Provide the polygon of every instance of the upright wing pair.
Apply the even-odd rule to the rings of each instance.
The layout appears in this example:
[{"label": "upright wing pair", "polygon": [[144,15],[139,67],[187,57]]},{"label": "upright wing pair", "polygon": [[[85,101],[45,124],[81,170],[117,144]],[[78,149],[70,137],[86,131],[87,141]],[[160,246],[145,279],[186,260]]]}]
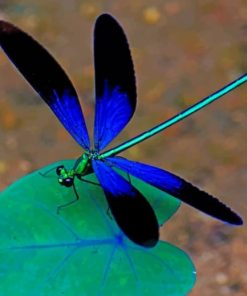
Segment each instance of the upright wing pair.
[{"label": "upright wing pair", "polygon": [[122,29],[113,17],[107,14],[102,14],[97,19],[94,32],[94,46],[96,105],[94,131],[94,149],[97,153],[90,152],[90,142],[85,122],[75,89],[64,71],[48,52],[30,36],[11,24],[0,20],[0,45],[17,68],[53,111],[64,126],[80,146],[84,148],[86,152],[92,155],[92,167],[103,189],[112,213],[116,221],[125,234],[134,242],[145,247],[153,247],[159,239],[159,226],[154,211],[144,196],[116,171],[114,167],[118,168],[166,192],[207,214],[226,222],[237,225],[242,224],[242,219],[229,208],[215,198],[202,191],[180,178],[164,170],[118,157],[100,157],[100,151],[106,147],[121,131],[133,116],[136,105],[136,91],[134,69],[126,37]]}]

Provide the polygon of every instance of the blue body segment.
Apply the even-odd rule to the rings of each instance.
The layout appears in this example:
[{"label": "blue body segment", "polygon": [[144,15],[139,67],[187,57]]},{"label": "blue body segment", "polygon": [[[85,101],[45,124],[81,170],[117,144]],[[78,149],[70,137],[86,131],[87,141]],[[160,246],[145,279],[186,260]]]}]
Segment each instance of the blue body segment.
[{"label": "blue body segment", "polygon": [[134,68],[127,40],[123,30],[114,18],[107,14],[103,14],[97,18],[94,31],[94,55],[95,77],[95,86],[96,102],[95,113],[94,136],[94,143],[95,149],[99,151],[106,147],[121,131],[129,121],[133,115],[136,107],[136,89]]},{"label": "blue body segment", "polygon": [[49,106],[67,130],[80,145],[85,149],[89,149],[90,145],[89,138],[85,122],[76,91],[64,70],[48,52],[46,49],[30,36],[10,23],[4,21],[0,21],[0,45],[10,59],[34,89]]},{"label": "blue body segment", "polygon": [[159,237],[159,225],[153,209],[149,203],[140,192],[121,176],[117,173],[108,165],[101,161],[93,160],[92,163],[94,171],[103,189],[112,214],[120,227],[127,237],[136,243],[146,247],[152,247],[157,244]]},{"label": "blue body segment", "polygon": [[223,221],[229,223],[236,225],[241,225],[243,222],[240,216],[238,215],[228,207],[216,198],[201,190],[179,177],[169,172],[162,169],[141,163],[128,160],[124,158],[120,157],[113,157],[106,159],[110,164],[119,168],[133,176],[137,177],[153,186],[157,187],[158,189],[162,190],[186,203],[195,208],[205,213]]},{"label": "blue body segment", "polygon": [[101,153],[100,157],[101,159],[113,156],[119,154],[124,151],[135,145],[144,141],[158,133],[159,133],[189,116],[217,100],[229,92],[233,90],[247,82],[247,72],[245,74],[239,77],[235,80],[208,96],[207,96],[198,102],[179,113],[172,117],[144,132],[133,138],[128,140],[125,142],[102,153]]}]

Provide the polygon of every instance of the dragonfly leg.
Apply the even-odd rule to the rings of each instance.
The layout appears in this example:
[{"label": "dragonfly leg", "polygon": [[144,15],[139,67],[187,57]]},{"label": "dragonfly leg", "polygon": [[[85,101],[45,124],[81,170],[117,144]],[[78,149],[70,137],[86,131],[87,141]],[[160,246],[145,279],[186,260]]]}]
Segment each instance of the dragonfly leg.
[{"label": "dragonfly leg", "polygon": [[108,208],[106,212],[106,213],[111,220],[113,220],[113,218],[109,205]]},{"label": "dragonfly leg", "polygon": [[[59,214],[59,213],[62,208],[66,208],[66,207],[71,205],[75,203],[79,200],[79,195],[74,184],[74,182],[72,186],[76,197],[74,200],[73,200],[65,204],[61,205],[57,207],[57,214]],[[100,184],[92,181],[87,180],[82,177],[78,177],[81,181],[91,184],[95,185],[100,186]],[[41,175],[43,175],[48,174],[52,169],[48,170],[50,171],[44,172],[46,173]]]},{"label": "dragonfly leg", "polygon": [[96,185],[101,187],[101,185],[99,183],[87,180],[82,177],[78,177],[81,181],[91,184]]},{"label": "dragonfly leg", "polygon": [[54,177],[52,176],[47,176],[49,173],[56,170],[56,167],[54,167],[50,169],[43,173],[44,172],[39,172],[39,176],[40,175],[43,177]]},{"label": "dragonfly leg", "polygon": [[74,183],[72,186],[75,194],[76,196],[76,198],[65,204],[61,205],[57,207],[57,214],[59,214],[59,213],[62,208],[66,208],[66,207],[71,205],[75,203],[79,200],[79,196],[75,186]]}]

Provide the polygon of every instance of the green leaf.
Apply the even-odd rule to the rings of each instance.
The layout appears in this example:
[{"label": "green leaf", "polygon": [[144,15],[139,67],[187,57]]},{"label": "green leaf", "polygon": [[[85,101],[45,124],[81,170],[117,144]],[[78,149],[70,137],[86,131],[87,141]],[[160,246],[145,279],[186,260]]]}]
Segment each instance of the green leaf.
[{"label": "green leaf", "polygon": [[[76,198],[72,188],[62,187],[57,181],[55,170],[58,165],[73,166],[74,161],[68,160],[52,164],[17,181],[0,194],[0,227],[1,231],[0,240],[0,285],[4,295],[33,296],[53,296],[64,295],[68,296],[101,295],[170,295],[187,295],[195,283],[195,272],[193,264],[187,254],[176,247],[164,242],[159,242],[156,247],[149,249],[141,248],[130,241],[122,233],[109,213],[105,198],[100,186],[77,180],[76,185],[80,200],[56,213],[58,207]],[[97,181],[93,175],[86,177],[92,181]],[[146,193],[151,195],[153,191],[149,189]],[[48,173],[43,177],[39,172]],[[144,192],[144,184],[139,185]]]}]

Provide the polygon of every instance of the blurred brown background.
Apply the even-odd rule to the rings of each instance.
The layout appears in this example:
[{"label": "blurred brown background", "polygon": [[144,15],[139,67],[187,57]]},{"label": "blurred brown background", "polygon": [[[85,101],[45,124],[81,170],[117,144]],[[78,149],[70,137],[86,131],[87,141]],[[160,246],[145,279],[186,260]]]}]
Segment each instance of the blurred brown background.
[{"label": "blurred brown background", "polygon": [[[92,41],[92,31],[96,16],[103,12],[109,12],[117,18],[124,28],[129,40],[136,70],[139,103],[134,119],[114,143],[119,143],[157,124],[245,73],[247,66],[247,6],[245,0],[224,0],[219,1],[207,0],[194,1],[168,0],[106,1],[52,0],[32,1],[0,0],[0,18],[11,21],[28,32],[46,46],[67,71],[79,93],[88,125],[91,132],[94,115]],[[124,156],[165,168],[185,178],[228,203],[246,219],[247,165],[247,142],[246,138],[247,126],[247,86],[242,86],[217,102],[159,135],[129,150]],[[0,53],[0,190],[27,173],[57,160],[77,157],[83,152],[67,133],[47,107],[10,64],[4,54]],[[247,295],[247,239],[246,226],[238,228],[231,227],[205,216],[193,209],[183,205],[180,210],[163,228],[162,237],[188,252],[197,267],[198,277],[196,285],[191,295],[196,296]]]}]

